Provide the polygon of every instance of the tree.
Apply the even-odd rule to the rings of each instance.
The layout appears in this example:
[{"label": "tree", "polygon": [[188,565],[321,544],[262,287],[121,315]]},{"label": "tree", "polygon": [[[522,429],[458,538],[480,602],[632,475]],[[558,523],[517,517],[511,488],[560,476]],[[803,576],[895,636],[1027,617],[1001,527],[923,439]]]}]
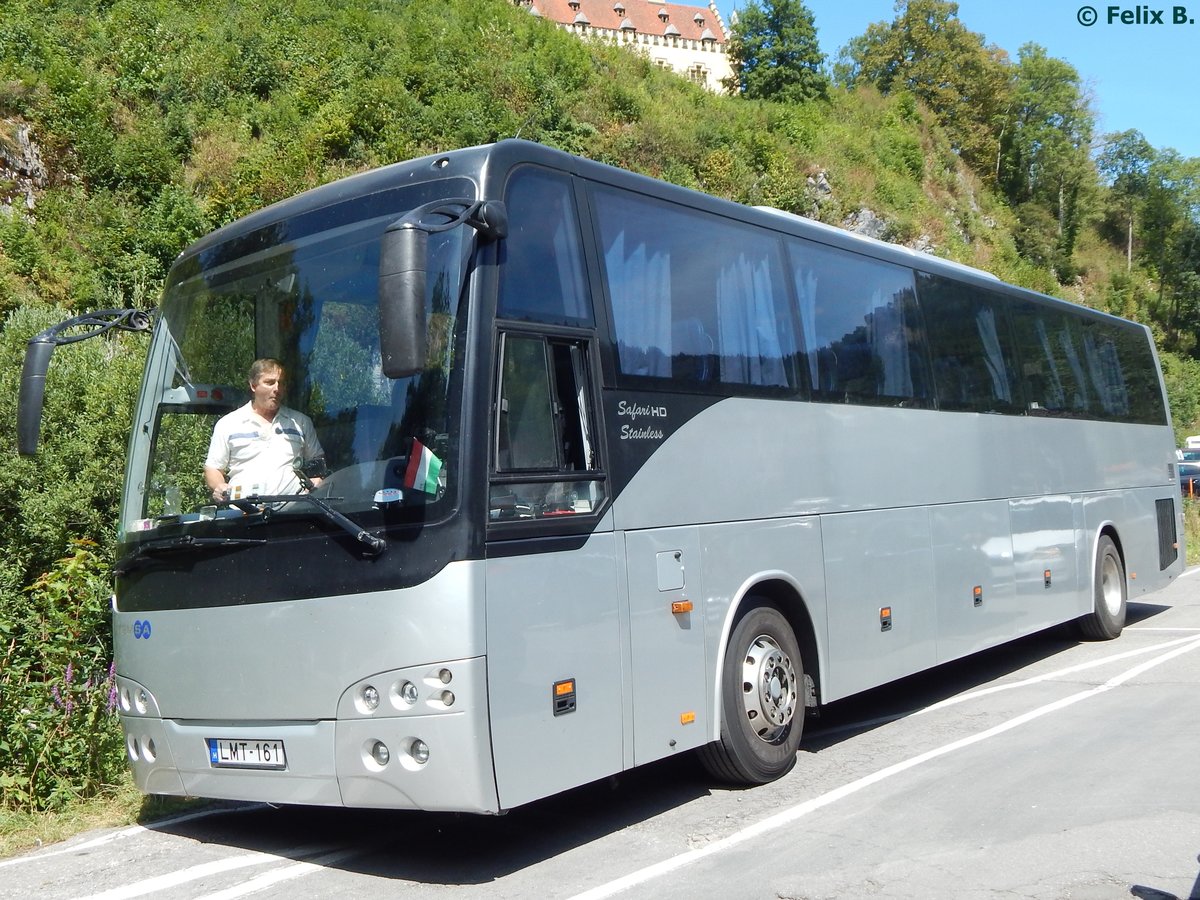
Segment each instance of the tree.
[{"label": "tree", "polygon": [[1036,202],[1051,210],[1057,223],[1059,263],[1063,264],[1071,256],[1082,218],[1081,195],[1096,181],[1088,151],[1095,123],[1077,71],[1067,62],[1049,56],[1042,46],[1030,43],[1020,48],[1001,151],[1000,184],[1013,204]]},{"label": "tree", "polygon": [[983,36],[967,29],[957,18],[959,4],[942,0],[896,0],[897,18],[891,23],[874,23],[843,50],[835,72],[838,80],[848,86],[872,84],[885,94],[907,91],[923,102],[937,117],[963,158],[980,173],[988,173],[997,154],[998,134],[1009,95],[1009,75],[1006,55],[999,48],[984,45]]},{"label": "tree", "polygon": [[1157,317],[1167,325],[1167,347],[1184,352],[1194,352],[1197,332],[1200,328],[1200,246],[1200,159],[1182,157],[1175,150],[1168,149],[1159,152],[1148,167],[1146,198],[1141,206],[1142,216],[1141,232],[1146,262],[1157,277],[1159,284]]},{"label": "tree", "polygon": [[762,5],[756,0],[751,0],[739,14],[731,33],[728,50],[735,73],[727,87],[753,99],[768,99],[786,102],[799,102],[826,98],[828,82],[822,71],[824,56],[819,50],[813,16],[801,0],[765,0]]},{"label": "tree", "polygon": [[1149,187],[1149,171],[1156,155],[1154,149],[1139,131],[1132,129],[1126,131],[1107,135],[1103,149],[1097,158],[1097,168],[1110,187],[1111,195],[1123,211],[1126,227],[1127,272],[1132,268],[1135,211],[1138,204],[1144,201]]}]

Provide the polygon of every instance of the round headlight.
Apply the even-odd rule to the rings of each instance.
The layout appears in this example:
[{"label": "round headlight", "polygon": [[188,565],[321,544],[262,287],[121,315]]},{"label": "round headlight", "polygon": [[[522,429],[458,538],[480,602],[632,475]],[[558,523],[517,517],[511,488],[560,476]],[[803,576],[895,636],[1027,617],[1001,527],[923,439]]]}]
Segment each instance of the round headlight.
[{"label": "round headlight", "polygon": [[380,697],[379,692],[374,686],[366,685],[361,689],[360,696],[362,705],[365,710],[370,712],[375,710],[379,707]]},{"label": "round headlight", "polygon": [[403,701],[409,704],[415,704],[418,699],[418,691],[416,685],[410,681],[406,681],[400,686],[399,695]]},{"label": "round headlight", "polygon": [[419,764],[423,765],[428,762],[430,753],[428,745],[423,741],[419,739],[415,739],[412,743],[410,750],[413,759]]},{"label": "round headlight", "polygon": [[386,766],[390,760],[390,752],[385,744],[381,741],[375,741],[371,749],[371,756],[378,765],[382,767]]}]

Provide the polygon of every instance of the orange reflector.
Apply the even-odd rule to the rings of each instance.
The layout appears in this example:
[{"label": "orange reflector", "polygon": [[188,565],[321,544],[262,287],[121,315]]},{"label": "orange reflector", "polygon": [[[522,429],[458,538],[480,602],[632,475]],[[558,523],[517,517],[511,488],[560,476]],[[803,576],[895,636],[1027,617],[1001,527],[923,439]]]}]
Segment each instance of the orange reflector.
[{"label": "orange reflector", "polygon": [[573,679],[556,683],[555,682],[554,689],[556,696],[562,696],[574,692],[575,688],[575,683]]},{"label": "orange reflector", "polygon": [[694,712],[685,712],[680,715],[680,722],[684,725],[695,723],[696,716]]},{"label": "orange reflector", "polygon": [[891,606],[880,608],[880,618],[890,618],[892,613]]},{"label": "orange reflector", "polygon": [[978,597],[982,595],[982,586],[975,586],[973,590],[974,596]]},{"label": "orange reflector", "polygon": [[673,614],[677,614],[689,612],[693,610],[694,606],[693,602],[689,600],[684,600],[682,601],[676,601],[671,603],[671,610]]}]

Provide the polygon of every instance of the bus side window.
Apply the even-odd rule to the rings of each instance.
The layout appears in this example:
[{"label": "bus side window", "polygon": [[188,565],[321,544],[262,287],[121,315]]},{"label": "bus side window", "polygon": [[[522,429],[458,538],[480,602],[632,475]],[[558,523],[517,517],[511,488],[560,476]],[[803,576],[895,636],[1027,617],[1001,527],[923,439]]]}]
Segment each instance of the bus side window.
[{"label": "bus side window", "polygon": [[929,407],[931,392],[923,326],[916,306],[912,270],[810,242],[792,240],[789,249],[804,350],[814,397],[822,401],[867,405]]},{"label": "bus side window", "polygon": [[918,277],[918,295],[926,323],[939,405],[941,409],[989,413],[1019,414],[1024,411],[1023,386],[1018,378],[1016,356],[1006,296],[961,282],[922,273]]},{"label": "bus side window", "polygon": [[501,244],[501,276],[497,315],[502,318],[571,326],[590,326],[594,320],[590,295],[587,291],[579,229],[579,220],[570,183],[563,175],[532,167],[523,167],[515,173],[506,190],[510,234]]},{"label": "bus side window", "polygon": [[599,458],[587,347],[584,341],[507,333],[501,335],[500,377],[495,422],[494,474],[490,497],[490,519],[500,521],[592,512],[599,508],[604,495]]}]

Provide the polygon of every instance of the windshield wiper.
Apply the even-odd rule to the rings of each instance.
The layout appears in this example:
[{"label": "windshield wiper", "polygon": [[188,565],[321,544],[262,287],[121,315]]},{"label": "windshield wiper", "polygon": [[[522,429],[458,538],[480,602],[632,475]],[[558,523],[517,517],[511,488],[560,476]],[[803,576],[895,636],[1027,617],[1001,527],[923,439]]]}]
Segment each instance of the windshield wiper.
[{"label": "windshield wiper", "polygon": [[113,571],[116,575],[126,575],[148,557],[185,552],[199,552],[212,550],[231,549],[266,544],[266,539],[229,538],[221,537],[198,537],[188,534],[145,541],[139,545],[115,564]]},{"label": "windshield wiper", "polygon": [[234,507],[245,513],[260,514],[264,517],[264,521],[269,519],[274,511],[273,504],[294,503],[308,503],[315,507],[325,518],[366,547],[369,554],[375,556],[383,552],[386,547],[386,542],[383,538],[373,535],[333,508],[321,499],[308,493],[284,495],[253,495],[236,500],[221,502],[220,507]]}]

